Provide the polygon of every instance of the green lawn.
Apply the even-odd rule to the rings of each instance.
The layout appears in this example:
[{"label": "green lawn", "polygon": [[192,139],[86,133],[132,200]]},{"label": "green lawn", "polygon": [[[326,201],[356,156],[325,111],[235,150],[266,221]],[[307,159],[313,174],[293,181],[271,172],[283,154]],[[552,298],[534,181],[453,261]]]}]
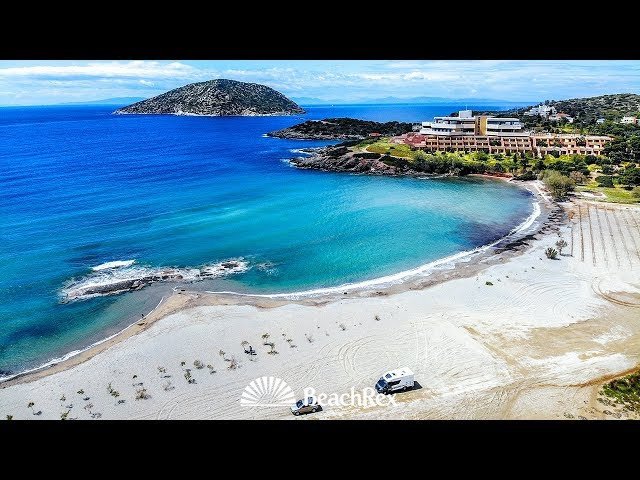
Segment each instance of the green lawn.
[{"label": "green lawn", "polygon": [[381,139],[368,145],[365,141],[357,146],[364,149],[369,152],[382,154],[386,154],[398,157],[407,158],[413,158],[412,152],[409,146],[405,144],[397,144],[391,143],[386,139]]},{"label": "green lawn", "polygon": [[640,203],[640,199],[633,196],[631,191],[617,186],[612,188],[608,187],[599,187],[594,181],[585,186],[577,186],[576,191],[597,192],[604,193],[607,198],[595,198],[592,200],[607,202],[627,204]]}]

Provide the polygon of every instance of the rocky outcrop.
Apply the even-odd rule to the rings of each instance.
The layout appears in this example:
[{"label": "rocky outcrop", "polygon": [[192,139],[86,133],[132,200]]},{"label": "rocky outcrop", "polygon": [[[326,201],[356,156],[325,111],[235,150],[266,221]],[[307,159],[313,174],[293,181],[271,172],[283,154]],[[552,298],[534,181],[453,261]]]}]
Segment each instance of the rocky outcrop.
[{"label": "rocky outcrop", "polygon": [[267,86],[253,83],[247,83],[224,79],[218,79],[209,81],[189,84],[157,96],[116,110],[114,114],[162,114],[185,115],[230,116],[292,115],[305,113],[302,108],[279,92]]},{"label": "rocky outcrop", "polygon": [[367,152],[353,152],[344,144],[314,149],[312,155],[305,157],[298,157],[290,160],[291,164],[299,168],[327,171],[357,173],[375,175],[424,175],[424,173],[414,170],[409,162],[401,158]]},{"label": "rocky outcrop", "polygon": [[160,268],[138,267],[121,267],[115,266],[92,272],[87,276],[70,281],[61,291],[61,301],[66,302],[85,299],[98,296],[115,294],[139,290],[155,282],[194,282],[247,271],[248,265],[246,261],[240,260],[229,260],[196,268]]},{"label": "rocky outcrop", "polygon": [[323,140],[340,139],[346,140],[351,139],[364,139],[372,134],[383,136],[395,136],[412,131],[412,124],[408,123],[393,121],[384,123],[379,122],[347,118],[329,118],[322,120],[311,120],[283,129],[267,133],[268,136],[281,138],[302,139],[319,139]]}]

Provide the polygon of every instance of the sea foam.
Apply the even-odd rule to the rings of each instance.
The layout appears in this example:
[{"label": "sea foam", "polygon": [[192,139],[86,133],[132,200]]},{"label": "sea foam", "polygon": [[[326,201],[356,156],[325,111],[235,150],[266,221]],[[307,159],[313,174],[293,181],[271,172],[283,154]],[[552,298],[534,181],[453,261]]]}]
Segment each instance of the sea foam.
[{"label": "sea foam", "polygon": [[118,261],[114,261],[108,262],[92,267],[91,270],[98,271],[115,268],[126,267],[130,266],[135,263],[135,260],[120,260]]},{"label": "sea foam", "polygon": [[238,258],[192,268],[184,267],[165,267],[133,266],[133,260],[129,261],[109,262],[92,268],[91,273],[80,278],[72,279],[64,285],[60,293],[61,302],[66,302],[86,299],[99,296],[110,295],[141,289],[155,282],[194,282],[210,278],[215,278],[245,272],[249,267],[248,261]]}]

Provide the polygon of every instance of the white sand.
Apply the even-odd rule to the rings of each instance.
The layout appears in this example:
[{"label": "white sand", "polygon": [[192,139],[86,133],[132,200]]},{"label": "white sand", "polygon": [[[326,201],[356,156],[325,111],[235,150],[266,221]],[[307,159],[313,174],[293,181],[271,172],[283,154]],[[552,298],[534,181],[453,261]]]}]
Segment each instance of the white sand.
[{"label": "white sand", "polygon": [[[558,233],[548,233],[522,255],[509,258],[470,277],[455,279],[423,289],[376,297],[342,299],[318,306],[291,303],[278,306],[223,305],[213,296],[197,294],[200,305],[169,314],[136,335],[131,336],[73,368],[0,390],[0,419],[9,414],[16,419],[57,418],[71,405],[69,418],[90,419],[87,404],[103,418],[196,419],[247,418],[293,418],[286,407],[244,407],[238,402],[245,386],[258,376],[271,375],[284,379],[299,396],[305,386],[328,393],[342,393],[372,385],[384,371],[401,366],[411,367],[422,388],[395,396],[398,407],[327,407],[321,412],[301,418],[563,418],[567,416],[605,417],[594,398],[600,381],[638,366],[640,354],[640,208],[589,204],[581,200],[580,207],[568,206],[576,214],[559,232],[570,244],[558,261],[546,260],[543,251],[558,239]],[[240,361],[240,368],[230,371],[219,353],[221,349]],[[279,354],[269,356],[260,335],[268,332]],[[241,342],[246,339],[258,353],[253,362],[243,352]],[[134,400],[138,382],[142,382],[152,398]],[[188,385],[179,362],[184,361],[198,383]],[[122,405],[106,392],[109,381],[125,401]],[[196,358],[215,367],[216,373],[193,367]],[[32,400],[41,415],[34,416],[26,405]],[[165,367],[170,378],[162,378],[156,367]],[[162,386],[170,380],[174,388],[166,392]],[[295,347],[291,348],[285,339],[290,338]]]}]

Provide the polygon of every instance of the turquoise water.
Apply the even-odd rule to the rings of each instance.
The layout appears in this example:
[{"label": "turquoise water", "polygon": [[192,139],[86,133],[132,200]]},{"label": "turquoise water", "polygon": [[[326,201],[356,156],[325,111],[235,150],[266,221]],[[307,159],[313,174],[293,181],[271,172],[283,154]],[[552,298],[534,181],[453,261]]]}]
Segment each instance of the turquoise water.
[{"label": "turquoise water", "polygon": [[[61,303],[61,295],[69,285],[103,281],[129,270],[156,271],[161,267],[195,268],[232,259],[242,262],[242,271],[199,283],[198,288],[266,293],[289,292],[328,287],[385,276],[488,243],[503,236],[532,212],[532,198],[521,189],[496,181],[476,179],[421,179],[374,177],[295,170],[286,161],[296,149],[329,143],[268,138],[262,134],[310,118],[345,116],[382,120],[420,121],[458,109],[456,105],[418,107],[413,106],[310,108],[307,115],[295,117],[230,117],[114,116],[105,107],[41,107],[0,109],[0,261],[4,270],[0,282],[0,376],[33,367],[111,334],[154,307],[174,284],[159,283],[139,292]],[[117,269],[91,270],[105,262],[134,260],[135,264]]]}]

